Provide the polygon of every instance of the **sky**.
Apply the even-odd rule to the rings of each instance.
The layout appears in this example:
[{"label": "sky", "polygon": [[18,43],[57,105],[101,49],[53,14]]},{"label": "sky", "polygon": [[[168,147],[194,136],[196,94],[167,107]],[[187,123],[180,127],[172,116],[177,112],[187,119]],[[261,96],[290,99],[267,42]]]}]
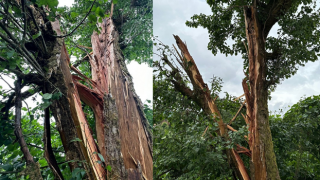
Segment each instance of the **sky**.
[{"label": "sky", "polygon": [[[239,96],[243,94],[243,91],[241,83],[244,77],[243,70],[243,61],[240,56],[226,56],[222,54],[218,54],[215,56],[206,48],[209,41],[209,36],[207,30],[202,28],[190,28],[185,25],[185,22],[190,19],[193,15],[202,13],[208,15],[212,14],[209,6],[205,0],[187,0],[187,4],[185,0],[154,0],[154,14],[153,18],[154,36],[157,36],[164,44],[169,45],[175,44],[172,34],[177,35],[184,41],[186,42],[190,53],[195,61],[206,83],[209,83],[210,78],[214,75],[223,78],[223,84],[222,92],[227,92],[234,96]],[[276,90],[271,94],[272,98],[269,102],[269,111],[279,111],[279,109],[288,110],[288,106],[297,103],[302,96],[320,95],[320,78],[319,74],[320,70],[320,61],[312,63],[307,63],[305,67],[300,67],[297,73],[289,79],[284,80],[281,84],[277,86]],[[276,26],[271,30],[270,35],[276,35]],[[220,93],[220,97],[224,97],[224,93]],[[158,56],[154,56],[155,60]]]}]

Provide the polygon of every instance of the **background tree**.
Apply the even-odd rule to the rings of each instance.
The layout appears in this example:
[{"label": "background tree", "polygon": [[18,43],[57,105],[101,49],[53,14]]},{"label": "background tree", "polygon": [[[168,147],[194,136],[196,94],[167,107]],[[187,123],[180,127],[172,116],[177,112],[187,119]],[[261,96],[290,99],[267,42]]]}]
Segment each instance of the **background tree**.
[{"label": "background tree", "polygon": [[[126,1],[109,3],[104,1],[76,1],[75,6],[70,9],[65,7],[57,9],[58,1],[23,1],[8,1],[0,3],[1,20],[0,24],[1,50],[1,74],[16,79],[15,88],[0,91],[3,97],[1,105],[1,126],[2,130],[1,149],[1,178],[11,178],[15,179],[22,176],[27,179],[42,179],[34,176],[35,172],[41,172],[44,177],[53,177],[57,179],[100,179],[106,177],[124,179],[132,177],[152,179],[152,143],[151,132],[143,109],[143,105],[134,91],[131,77],[126,68],[124,59],[121,49],[125,52],[127,59],[150,63],[151,59],[149,42],[151,37],[152,29],[152,1]],[[28,112],[25,116],[18,117],[21,102],[40,91],[44,102],[35,108],[24,107],[20,108]],[[68,51],[77,58],[73,66],[68,55]],[[138,49],[146,49],[130,54],[132,44]],[[56,123],[50,123],[50,118],[53,114]],[[37,120],[44,118],[44,127]],[[22,149],[19,151],[16,141],[18,141]],[[95,30],[90,42],[88,37]],[[21,143],[23,136],[27,146]],[[33,164],[37,164],[31,169],[27,167]],[[31,158],[25,154],[28,150]],[[24,134],[31,132],[30,137]],[[25,86],[27,90],[20,92]],[[26,161],[27,169],[23,168]],[[13,105],[16,112],[12,112]],[[47,164],[50,169],[45,170]],[[56,127],[54,131],[50,126]],[[121,34],[119,37],[118,28]],[[71,74],[70,69],[75,73]]]},{"label": "background tree", "polygon": [[274,141],[277,158],[281,179],[318,179],[319,163],[319,122],[320,118],[319,107],[319,95],[315,96],[301,98],[301,100],[295,104],[285,113],[283,117],[279,115],[272,115],[270,119],[271,130]]}]

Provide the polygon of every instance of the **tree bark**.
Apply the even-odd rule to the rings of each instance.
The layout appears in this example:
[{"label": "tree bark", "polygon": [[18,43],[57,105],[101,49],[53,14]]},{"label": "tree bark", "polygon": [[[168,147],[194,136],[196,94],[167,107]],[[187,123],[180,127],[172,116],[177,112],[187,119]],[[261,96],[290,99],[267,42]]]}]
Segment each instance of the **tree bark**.
[{"label": "tree bark", "polygon": [[244,79],[242,84],[244,89],[247,103],[247,118],[249,122],[249,143],[252,156],[251,157],[252,164],[251,165],[251,175],[253,180],[276,179],[280,179],[275,156],[268,117],[268,88],[266,82],[266,58],[265,43],[262,32],[261,26],[257,18],[256,8],[252,7],[245,7],[244,11],[246,30],[246,35],[248,43],[249,74],[249,89],[246,83],[247,79]]},{"label": "tree bark", "polygon": [[[112,179],[127,179],[131,180],[140,179],[147,179],[151,180],[153,176],[152,149],[152,139],[150,131],[148,129],[148,123],[143,112],[143,106],[139,98],[135,93],[131,77],[126,68],[123,56],[118,43],[119,36],[111,19],[105,19],[101,25],[102,30],[99,36],[95,31],[92,36],[93,51],[93,55],[89,57],[92,68],[92,73],[93,81],[83,75],[75,68],[70,65],[70,60],[63,39],[52,36],[55,31],[58,36],[61,36],[59,21],[49,23],[45,16],[45,12],[40,8],[34,7],[33,12],[37,20],[43,20],[44,24],[42,32],[45,43],[45,52],[38,53],[37,60],[45,74],[45,85],[48,94],[59,91],[63,94],[61,98],[52,102],[50,109],[56,120],[56,125],[60,135],[65,152],[66,159],[69,163],[71,171],[77,168],[84,168],[86,172],[86,178],[91,180],[111,178]],[[81,106],[81,100],[93,109],[95,115],[98,144],[95,142]],[[83,77],[95,88],[91,89],[77,81]],[[32,29],[32,35],[38,32],[33,23],[37,23],[28,19],[28,23]],[[70,68],[77,72],[81,76],[71,75]],[[111,171],[109,172],[105,169],[109,169],[105,165],[111,166]],[[104,159],[107,164],[101,163]],[[98,153],[102,153],[102,159]]]},{"label": "tree bark", "polygon": [[[97,85],[94,90],[103,92],[103,120],[97,120],[97,131],[99,137],[97,138],[101,153],[105,158],[108,165],[111,165],[113,173],[112,176],[116,178],[115,174],[123,179],[153,179],[152,144],[152,139],[151,134],[148,128],[148,123],[143,112],[142,104],[133,87],[132,78],[127,70],[123,56],[118,43],[119,35],[114,26],[112,19],[108,18],[99,25],[102,27],[100,34],[94,32],[92,36],[92,42],[93,54],[90,58],[92,70],[92,79]],[[105,148],[101,148],[99,144],[104,144]]]},{"label": "tree bark", "polygon": [[14,133],[19,143],[22,152],[26,161],[26,169],[22,172],[19,174],[24,174],[29,175],[30,180],[31,179],[37,179],[41,180],[43,179],[41,175],[40,169],[40,165],[38,163],[34,162],[33,157],[30,152],[25,141],[22,133],[21,124],[21,109],[22,105],[21,92],[21,78],[18,77],[16,82],[15,83],[15,92],[16,96],[15,103],[15,128]]}]

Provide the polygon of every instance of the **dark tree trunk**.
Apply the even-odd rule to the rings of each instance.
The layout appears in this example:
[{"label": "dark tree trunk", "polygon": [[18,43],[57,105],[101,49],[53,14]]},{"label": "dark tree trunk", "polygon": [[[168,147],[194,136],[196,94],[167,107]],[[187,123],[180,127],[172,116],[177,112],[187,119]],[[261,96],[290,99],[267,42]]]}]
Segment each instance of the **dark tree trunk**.
[{"label": "dark tree trunk", "polygon": [[40,165],[38,163],[34,162],[33,157],[30,152],[25,141],[22,133],[21,124],[21,109],[22,105],[21,92],[21,84],[22,80],[18,77],[16,82],[15,83],[15,92],[16,96],[15,103],[15,128],[14,133],[17,139],[26,162],[26,169],[22,172],[19,174],[24,174],[29,175],[30,179],[37,179],[41,180],[43,179],[41,175],[40,169]]}]

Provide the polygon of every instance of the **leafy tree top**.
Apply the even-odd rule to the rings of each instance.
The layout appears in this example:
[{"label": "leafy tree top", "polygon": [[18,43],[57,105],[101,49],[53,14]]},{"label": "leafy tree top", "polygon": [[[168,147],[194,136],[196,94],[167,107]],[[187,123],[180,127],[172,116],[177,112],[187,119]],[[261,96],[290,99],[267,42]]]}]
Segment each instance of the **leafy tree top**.
[{"label": "leafy tree top", "polygon": [[[262,37],[265,44],[265,53],[267,69],[267,75],[266,80],[269,81],[269,84],[274,86],[284,79],[290,77],[296,73],[298,66],[302,66],[309,61],[316,61],[320,51],[319,42],[320,35],[319,30],[320,26],[319,22],[320,18],[319,9],[316,8],[316,1],[308,0],[255,0],[251,1],[247,0],[243,1],[237,0],[228,1],[222,0],[207,0],[208,5],[211,7],[212,15],[207,15],[203,14],[195,15],[190,20],[186,22],[187,26],[196,28],[200,26],[208,29],[210,41],[207,48],[212,51],[215,56],[219,51],[226,55],[233,55],[242,54],[244,59],[244,66],[247,70],[248,64],[246,46],[245,22],[244,17],[244,7],[253,6],[257,11],[257,18]],[[271,36],[270,32],[273,27],[278,27],[276,36]]]}]

